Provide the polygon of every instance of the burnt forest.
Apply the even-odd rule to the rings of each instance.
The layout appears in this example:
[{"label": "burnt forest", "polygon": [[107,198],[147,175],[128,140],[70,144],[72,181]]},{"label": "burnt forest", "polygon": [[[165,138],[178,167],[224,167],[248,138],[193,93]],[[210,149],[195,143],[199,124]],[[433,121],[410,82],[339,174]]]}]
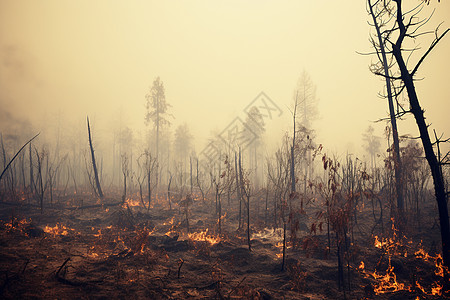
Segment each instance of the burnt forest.
[{"label": "burnt forest", "polygon": [[307,4],[282,1],[137,2],[82,2],[78,5],[47,0],[40,4],[4,1],[0,5],[0,144],[0,299],[428,299],[450,298],[450,231],[448,209],[450,170],[448,73],[449,29],[448,1],[365,0],[360,3]]}]

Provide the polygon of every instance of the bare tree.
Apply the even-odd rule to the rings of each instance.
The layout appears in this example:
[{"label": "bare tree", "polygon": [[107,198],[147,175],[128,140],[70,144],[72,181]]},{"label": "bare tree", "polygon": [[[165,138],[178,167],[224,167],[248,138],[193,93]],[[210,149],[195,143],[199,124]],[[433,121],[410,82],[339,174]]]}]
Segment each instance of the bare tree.
[{"label": "bare tree", "polygon": [[96,190],[100,198],[103,200],[104,195],[103,194],[100,183],[99,178],[95,157],[92,139],[91,134],[90,126],[89,122],[89,118],[87,116],[87,124],[89,140],[90,149],[92,162],[93,170],[94,171],[95,183]]},{"label": "bare tree", "polygon": [[[416,39],[428,32],[421,32],[421,28],[427,23],[430,18],[420,19],[418,16],[424,3],[404,12],[401,0],[395,0],[381,3],[383,9],[392,11],[392,23],[385,32],[385,45],[389,47],[386,52],[394,57],[398,71],[396,75],[389,75],[389,79],[402,82],[399,88],[398,94],[406,90],[410,107],[405,113],[412,113],[414,117],[420,133],[420,137],[427,161],[431,170],[439,215],[444,265],[448,268],[450,267],[450,230],[446,191],[442,171],[442,162],[435,153],[434,146],[438,146],[443,141],[438,138],[433,144],[428,131],[428,126],[425,120],[424,112],[420,104],[414,81],[416,73],[421,65],[434,48],[450,30],[450,28],[445,29],[441,34],[439,31],[440,25],[435,30],[427,33],[434,34],[434,38],[427,50],[416,60],[413,67],[408,67],[408,63],[412,63],[411,55],[411,51],[406,50],[405,41],[409,39]],[[449,275],[446,271],[446,285],[445,289],[449,291]],[[415,47],[413,52],[417,50]]]},{"label": "bare tree", "polygon": [[123,188],[122,203],[125,203],[127,191],[127,179],[129,176],[130,171],[129,168],[128,157],[126,153],[123,153],[122,156],[122,165],[123,183]]},{"label": "bare tree", "polygon": [[300,123],[305,127],[310,129],[312,125],[312,121],[317,117],[318,111],[317,105],[318,101],[316,95],[316,87],[313,82],[309,74],[304,70],[298,80],[296,88],[294,93],[296,96],[296,101],[298,106],[298,115]]},{"label": "bare tree", "polygon": [[262,138],[265,131],[265,123],[262,115],[259,109],[255,105],[249,109],[246,117],[244,125],[244,135],[246,135],[248,139],[253,141],[248,147],[250,163],[250,166],[254,173],[253,178],[256,186],[258,186],[259,179],[258,172],[258,167],[259,153],[263,142]]},{"label": "bare tree", "polygon": [[176,128],[175,133],[174,148],[176,154],[183,165],[183,170],[186,174],[187,159],[191,149],[192,149],[193,137],[189,130],[187,123],[182,124],[184,125],[180,125]]},{"label": "bare tree", "polygon": [[146,96],[146,105],[147,111],[145,119],[146,124],[153,123],[153,126],[156,131],[156,152],[155,158],[157,166],[158,171],[156,173],[156,184],[158,184],[159,162],[159,147],[160,131],[162,127],[166,125],[170,125],[170,123],[166,116],[170,116],[167,111],[170,106],[171,105],[166,102],[164,85],[159,76],[153,82],[153,84],[149,92]]},{"label": "bare tree", "polygon": [[[377,54],[381,67],[376,64],[371,67],[373,73],[384,77],[386,85],[386,89],[388,102],[394,149],[394,166],[396,190],[397,202],[397,211],[396,215],[398,227],[402,228],[404,221],[404,205],[402,183],[402,166],[400,154],[399,138],[397,126],[396,113],[394,106],[394,102],[391,84],[390,71],[390,65],[386,53],[386,43],[389,37],[388,31],[382,31],[387,24],[384,16],[391,14],[391,10],[386,8],[389,7],[381,4],[381,0],[376,1],[374,5],[368,0],[368,9],[373,21],[372,25],[376,31],[376,37],[371,37],[371,43]],[[377,6],[382,8],[377,10],[376,11]]]},{"label": "bare tree", "polygon": [[[28,144],[39,135],[39,133],[33,137],[28,141],[20,148],[9,162],[5,167],[0,176],[0,181],[5,173],[8,169],[13,161],[15,160],[18,155],[27,145]],[[5,162],[6,164],[6,159]]]},{"label": "bare tree", "polygon": [[370,125],[367,129],[366,131],[363,135],[363,140],[365,143],[364,148],[370,156],[370,161],[372,170],[376,169],[376,154],[379,153],[381,144],[380,141],[380,137],[374,135],[374,128]]}]

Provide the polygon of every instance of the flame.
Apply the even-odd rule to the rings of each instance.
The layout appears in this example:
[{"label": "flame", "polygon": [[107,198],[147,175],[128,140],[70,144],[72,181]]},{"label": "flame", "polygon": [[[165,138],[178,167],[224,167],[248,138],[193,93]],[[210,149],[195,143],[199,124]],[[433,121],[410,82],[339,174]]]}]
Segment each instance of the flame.
[{"label": "flame", "polygon": [[136,200],[134,199],[129,198],[125,200],[125,203],[129,205],[127,206],[134,207],[141,206],[141,204],[139,200]]},{"label": "flame", "polygon": [[389,247],[395,242],[391,239],[393,238],[385,239],[381,238],[381,240],[378,239],[378,236],[374,236],[375,240],[374,242],[374,246],[377,248],[382,249],[386,247],[390,248]]},{"label": "flame", "polygon": [[374,292],[378,295],[383,293],[399,291],[399,290],[403,290],[407,289],[404,284],[397,281],[396,274],[393,272],[394,268],[391,264],[391,259],[389,256],[389,265],[385,275],[378,274],[376,271],[372,273],[372,276],[378,281],[376,285],[375,283],[374,290]]},{"label": "flame", "polygon": [[442,295],[442,290],[443,286],[436,283],[433,283],[434,287],[433,285],[431,291],[432,295],[440,295],[438,296]]},{"label": "flame", "polygon": [[426,261],[434,261],[435,267],[436,267],[435,274],[436,275],[440,277],[444,277],[444,270],[445,266],[443,264],[443,259],[441,254],[437,254],[436,256],[432,256],[427,253],[424,249],[420,248],[419,250],[415,252],[415,256]]},{"label": "flame", "polygon": [[174,215],[170,220],[169,222],[164,222],[163,225],[165,226],[169,225],[173,225],[174,223],[174,217],[175,219]]},{"label": "flame", "polygon": [[10,221],[12,222],[4,223],[4,225],[7,231],[14,231],[16,230],[21,232],[28,236],[28,235],[25,231],[25,226],[31,223],[31,219],[27,220],[26,218],[19,220],[18,219],[14,217],[13,220]]},{"label": "flame", "polygon": [[59,223],[58,223],[53,227],[51,227],[47,225],[45,226],[44,231],[45,232],[54,236],[61,235],[65,236],[69,234],[69,232],[75,233],[75,230]]},{"label": "flame", "polygon": [[188,233],[188,236],[190,240],[197,241],[204,241],[208,242],[212,245],[216,244],[220,242],[220,238],[218,237],[213,236],[209,234],[208,233],[208,229],[207,229],[204,231],[192,233]]},{"label": "flame", "polygon": [[224,220],[226,218],[227,214],[227,212],[225,212],[225,214],[219,217],[217,220],[216,224],[220,224],[219,223],[220,220]]},{"label": "flame", "polygon": [[417,288],[418,288],[425,294],[427,294],[425,290],[416,279],[415,285],[416,283]]},{"label": "flame", "polygon": [[[388,255],[389,261],[385,276],[375,270],[374,272],[366,272],[363,260],[358,268],[366,277],[371,276],[378,282],[374,286],[374,291],[377,295],[402,290],[413,291],[413,287],[399,282],[398,283],[396,275],[394,272],[394,268],[391,264],[391,256],[396,253],[391,251],[395,245],[402,245],[399,243],[393,243],[392,239],[383,239],[379,240],[377,236],[375,236],[375,247],[384,249]],[[433,262],[436,268],[434,274],[440,277],[444,277],[445,268],[441,254],[434,256],[428,254],[424,249],[421,248],[414,252],[415,258],[418,259],[422,259],[426,261]],[[431,287],[431,291],[429,293],[416,279],[415,283],[415,287],[421,291],[426,295],[435,295],[442,296],[442,292],[443,286],[437,282],[434,282]],[[405,254],[398,253],[398,255],[406,255],[406,251]]]}]

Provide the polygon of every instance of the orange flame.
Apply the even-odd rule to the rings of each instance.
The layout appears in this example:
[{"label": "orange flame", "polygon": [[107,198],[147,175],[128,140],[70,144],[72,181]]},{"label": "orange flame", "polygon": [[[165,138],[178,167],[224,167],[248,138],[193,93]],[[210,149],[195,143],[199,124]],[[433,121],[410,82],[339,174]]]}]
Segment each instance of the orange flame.
[{"label": "orange flame", "polygon": [[389,256],[389,265],[385,275],[384,276],[380,274],[379,274],[375,271],[372,275],[378,282],[374,287],[374,292],[378,295],[383,293],[399,291],[399,290],[403,290],[407,289],[404,284],[397,281],[396,275],[393,271],[395,267],[391,266],[391,260]]},{"label": "orange flame", "polygon": [[45,232],[54,236],[61,235],[65,236],[69,234],[69,232],[75,233],[75,230],[59,223],[58,223],[53,227],[51,227],[47,225],[43,230]]},{"label": "orange flame", "polygon": [[212,245],[216,244],[220,242],[220,238],[212,235],[208,234],[208,229],[207,229],[204,231],[192,233],[188,233],[188,236],[190,240],[197,241],[204,241],[208,242]]},{"label": "orange flame", "polygon": [[130,207],[134,207],[141,206],[141,204],[139,200],[136,200],[134,199],[129,198],[125,200],[125,203],[129,205]]}]

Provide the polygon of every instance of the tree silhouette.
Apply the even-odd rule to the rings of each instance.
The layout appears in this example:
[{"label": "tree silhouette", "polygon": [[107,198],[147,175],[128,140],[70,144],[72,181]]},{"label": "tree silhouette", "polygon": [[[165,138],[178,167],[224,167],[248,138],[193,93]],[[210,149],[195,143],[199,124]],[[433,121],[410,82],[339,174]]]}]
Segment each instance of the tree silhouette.
[{"label": "tree silhouette", "polygon": [[[392,15],[391,22],[385,31],[386,37],[385,45],[390,47],[385,51],[395,59],[395,65],[398,71],[394,75],[390,75],[389,79],[399,81],[400,85],[396,94],[399,95],[405,90],[408,97],[410,108],[403,113],[412,113],[414,117],[420,133],[420,137],[427,161],[431,170],[439,215],[444,265],[448,268],[450,267],[450,229],[447,200],[447,196],[442,169],[443,162],[440,158],[440,153],[439,144],[444,142],[436,136],[435,142],[432,142],[428,130],[428,126],[425,120],[424,111],[419,102],[419,97],[415,85],[415,75],[421,65],[434,48],[439,42],[450,30],[450,28],[445,29],[441,34],[438,26],[435,31],[427,32],[434,35],[434,38],[427,50],[414,62],[411,55],[411,50],[407,49],[406,41],[411,41],[416,43],[417,38],[425,34],[421,30],[430,18],[420,19],[418,16],[421,11],[424,2],[412,9],[404,12],[401,0],[394,0],[387,3],[381,2],[379,4],[383,9],[388,10]],[[445,274],[445,283],[444,290],[450,291],[449,276],[448,270]],[[434,147],[438,147],[436,155]],[[415,62],[414,66],[407,66]],[[413,51],[419,50],[416,47]]]},{"label": "tree silhouette", "polygon": [[[159,145],[160,131],[163,126],[168,126],[171,124],[167,118],[169,115],[167,110],[171,105],[167,103],[165,96],[165,89],[163,83],[158,76],[153,82],[153,84],[149,92],[146,96],[146,106],[147,112],[145,118],[145,122],[147,125],[151,122],[153,126],[156,131],[156,153],[155,158],[157,163],[158,164],[159,150]],[[158,176],[159,170],[156,173],[156,182],[158,182]],[[157,165],[158,170],[159,166]]]}]

